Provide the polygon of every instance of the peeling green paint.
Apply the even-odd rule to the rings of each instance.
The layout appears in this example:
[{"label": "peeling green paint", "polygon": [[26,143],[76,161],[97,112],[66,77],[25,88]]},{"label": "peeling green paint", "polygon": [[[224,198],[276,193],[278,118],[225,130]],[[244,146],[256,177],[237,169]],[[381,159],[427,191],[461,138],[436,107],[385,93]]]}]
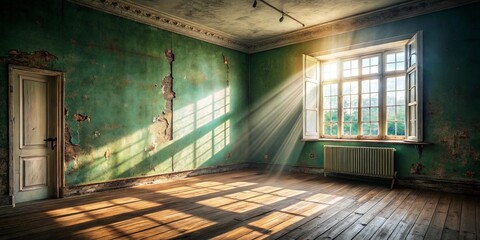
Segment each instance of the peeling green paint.
[{"label": "peeling green paint", "polygon": [[[248,132],[245,117],[248,108],[246,99],[248,82],[247,55],[242,53],[186,37],[80,6],[68,1],[51,0],[47,2],[11,1],[2,5],[0,21],[16,24],[0,25],[0,30],[4,33],[0,39],[0,55],[7,55],[10,48],[25,52],[48,51],[59,59],[49,63],[45,68],[65,71],[65,139],[66,145],[65,168],[65,179],[67,186],[113,180],[123,178],[146,176],[241,162],[247,160],[245,152],[248,142],[238,140]],[[175,98],[173,104],[173,140],[158,140],[159,131],[163,132],[166,128],[153,119],[163,112],[165,101],[162,94],[162,79],[170,73],[170,66],[164,52],[171,48],[175,54],[173,69]],[[0,108],[0,151],[8,149],[8,124],[7,89],[8,77],[6,62],[0,62],[0,69],[5,69],[0,76]],[[8,169],[2,168],[9,160],[0,155],[0,194],[6,194],[4,188],[8,186]],[[223,55],[227,56],[230,61],[230,87],[226,86],[226,72]]]}]

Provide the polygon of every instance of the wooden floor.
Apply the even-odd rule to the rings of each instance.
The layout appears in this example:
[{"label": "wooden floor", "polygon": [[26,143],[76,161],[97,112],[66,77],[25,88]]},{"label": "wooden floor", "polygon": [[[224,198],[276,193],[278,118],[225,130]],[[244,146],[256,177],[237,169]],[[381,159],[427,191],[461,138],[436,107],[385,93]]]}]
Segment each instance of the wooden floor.
[{"label": "wooden floor", "polygon": [[480,198],[476,196],[460,195],[404,189],[389,190],[388,185],[378,186],[304,174],[264,174],[253,171],[241,171],[188,178],[173,182],[112,191],[72,198],[51,200],[18,206],[14,208],[0,208],[0,238],[39,239],[110,239],[114,238],[129,239],[254,239],[258,238],[279,239],[455,239],[480,239]]}]

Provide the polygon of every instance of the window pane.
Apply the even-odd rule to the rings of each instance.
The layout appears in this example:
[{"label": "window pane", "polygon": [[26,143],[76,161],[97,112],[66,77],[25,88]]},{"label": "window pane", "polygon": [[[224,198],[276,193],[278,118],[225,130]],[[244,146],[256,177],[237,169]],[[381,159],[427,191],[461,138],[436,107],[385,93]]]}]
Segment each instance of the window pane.
[{"label": "window pane", "polygon": [[374,93],[370,95],[371,102],[370,106],[373,107],[374,107],[378,106],[379,102],[378,101],[378,93]]},{"label": "window pane", "polygon": [[379,113],[378,108],[371,108],[370,111],[370,115],[371,121],[378,121],[379,119]]},{"label": "window pane", "polygon": [[324,97],[323,106],[324,109],[329,109],[331,108],[331,104],[330,97]]},{"label": "window pane", "polygon": [[378,92],[378,80],[376,79],[372,80],[370,80],[370,88],[371,92]]},{"label": "window pane", "polygon": [[387,107],[387,121],[393,121],[397,119],[395,119],[396,117],[396,111],[395,107]]},{"label": "window pane", "polygon": [[326,124],[324,128],[324,134],[327,135],[332,135],[332,129],[330,125],[331,124]]},{"label": "window pane", "polygon": [[350,94],[351,92],[350,85],[352,85],[348,82],[346,83],[344,83],[343,86],[343,94]]},{"label": "window pane", "polygon": [[351,95],[351,107],[358,107],[358,95]]},{"label": "window pane", "polygon": [[331,104],[331,108],[335,108],[334,109],[338,108],[338,98],[335,96],[331,96],[333,97],[330,97]]},{"label": "window pane", "polygon": [[351,135],[351,123],[344,123],[343,126],[343,135]]},{"label": "window pane", "polygon": [[337,63],[327,63],[329,64],[324,64],[322,67],[323,80],[328,80],[335,79],[338,77],[337,74]]},{"label": "window pane", "polygon": [[317,111],[306,110],[306,128],[307,132],[317,132]]},{"label": "window pane", "polygon": [[371,131],[370,135],[375,136],[376,134],[377,136],[379,132],[378,128],[379,130],[379,124],[377,123],[372,123],[371,126]]},{"label": "window pane", "polygon": [[396,130],[395,122],[388,122],[387,125],[387,135],[395,135],[396,133],[395,128]]},{"label": "window pane", "polygon": [[358,123],[353,123],[352,126],[352,133],[351,131],[352,135],[358,135]]},{"label": "window pane", "polygon": [[397,91],[396,96],[396,105],[404,105],[405,103],[405,92],[403,91]]},{"label": "window pane", "polygon": [[399,76],[401,77],[397,77],[396,80],[396,89],[399,90],[405,90],[405,77],[403,76]]},{"label": "window pane", "polygon": [[362,126],[362,134],[364,135],[368,135],[366,136],[370,135],[371,130],[370,123],[363,123]]},{"label": "window pane", "polygon": [[394,63],[387,63],[386,67],[386,71],[388,72],[391,71],[395,71],[396,64]]},{"label": "window pane", "polygon": [[396,83],[396,79],[394,78],[387,78],[387,91],[394,91],[395,89]]},{"label": "window pane", "polygon": [[338,110],[331,110],[331,121],[334,122],[338,122]]},{"label": "window pane", "polygon": [[387,106],[390,106],[395,105],[396,100],[395,99],[396,95],[395,92],[387,92]]},{"label": "window pane", "polygon": [[370,92],[370,84],[368,80],[366,81],[362,81],[362,93],[366,93]]},{"label": "window pane", "polygon": [[343,99],[343,107],[346,108],[350,108],[351,106],[351,102],[349,94],[348,96],[344,96]]},{"label": "window pane", "polygon": [[366,109],[362,109],[362,122],[369,122],[370,120],[370,112],[368,108],[364,108]]},{"label": "window pane", "polygon": [[336,123],[332,124],[331,133],[331,135],[332,135],[336,136],[338,133],[338,125],[339,124]]},{"label": "window pane", "polygon": [[410,102],[415,102],[416,100],[416,91],[415,87],[411,87],[409,92],[410,94]]},{"label": "window pane", "polygon": [[331,121],[332,121],[332,115],[331,111],[326,110],[325,112],[324,110],[324,117],[323,121],[327,123]]},{"label": "window pane", "polygon": [[344,109],[343,112],[343,122],[350,122],[352,120],[351,115],[351,109]]},{"label": "window pane", "polygon": [[362,94],[362,107],[369,107],[370,105],[370,95],[368,94]]},{"label": "window pane", "polygon": [[391,54],[387,54],[387,63],[397,62],[396,61],[396,57],[395,53]]},{"label": "window pane", "polygon": [[358,122],[358,108],[354,108],[351,110],[352,114],[352,122]]},{"label": "window pane", "polygon": [[358,60],[351,60],[347,61],[344,61],[343,64],[343,77],[347,77],[356,76],[358,75]]},{"label": "window pane", "polygon": [[405,106],[398,106],[397,109],[397,117],[396,119],[400,121],[405,121]]},{"label": "window pane", "polygon": [[405,123],[403,122],[398,122],[397,125],[397,134],[395,135],[400,136],[404,136],[405,134]]},{"label": "window pane", "polygon": [[307,82],[306,83],[306,100],[305,98],[306,103],[306,107],[310,109],[315,108],[317,108],[317,87],[318,85],[313,83]]}]

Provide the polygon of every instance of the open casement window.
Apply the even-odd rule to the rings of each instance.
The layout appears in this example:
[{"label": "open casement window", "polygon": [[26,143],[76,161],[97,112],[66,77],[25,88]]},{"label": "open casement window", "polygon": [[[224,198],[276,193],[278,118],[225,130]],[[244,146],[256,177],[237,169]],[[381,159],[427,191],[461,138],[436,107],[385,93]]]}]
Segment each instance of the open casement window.
[{"label": "open casement window", "polygon": [[406,73],[406,102],[407,106],[406,115],[406,141],[419,142],[423,141],[423,132],[422,95],[422,32],[417,32],[407,43],[405,47],[407,72]]},{"label": "open casement window", "polygon": [[319,64],[318,60],[310,56],[304,55],[303,66],[303,78],[304,82],[303,87],[304,96],[303,101],[303,121],[304,119],[303,128],[304,126],[303,137],[305,139],[318,139],[319,135],[319,89],[320,85],[319,72]]},{"label": "open casement window", "polygon": [[422,142],[422,80],[421,31],[409,39],[404,39],[392,42],[350,50],[331,53],[314,57],[304,55],[303,62],[303,89],[304,93],[303,104],[303,113],[304,125],[303,138],[307,140],[322,139],[387,140],[402,140],[416,142]]}]

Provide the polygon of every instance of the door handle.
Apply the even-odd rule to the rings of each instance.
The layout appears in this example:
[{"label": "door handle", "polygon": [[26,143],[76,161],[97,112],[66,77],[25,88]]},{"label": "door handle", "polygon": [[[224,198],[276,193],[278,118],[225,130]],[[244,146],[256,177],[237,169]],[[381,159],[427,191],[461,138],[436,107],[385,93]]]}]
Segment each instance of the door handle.
[{"label": "door handle", "polygon": [[51,149],[54,150],[55,146],[56,146],[56,142],[57,138],[55,137],[53,138],[51,137],[43,140],[46,142],[50,142]]}]

